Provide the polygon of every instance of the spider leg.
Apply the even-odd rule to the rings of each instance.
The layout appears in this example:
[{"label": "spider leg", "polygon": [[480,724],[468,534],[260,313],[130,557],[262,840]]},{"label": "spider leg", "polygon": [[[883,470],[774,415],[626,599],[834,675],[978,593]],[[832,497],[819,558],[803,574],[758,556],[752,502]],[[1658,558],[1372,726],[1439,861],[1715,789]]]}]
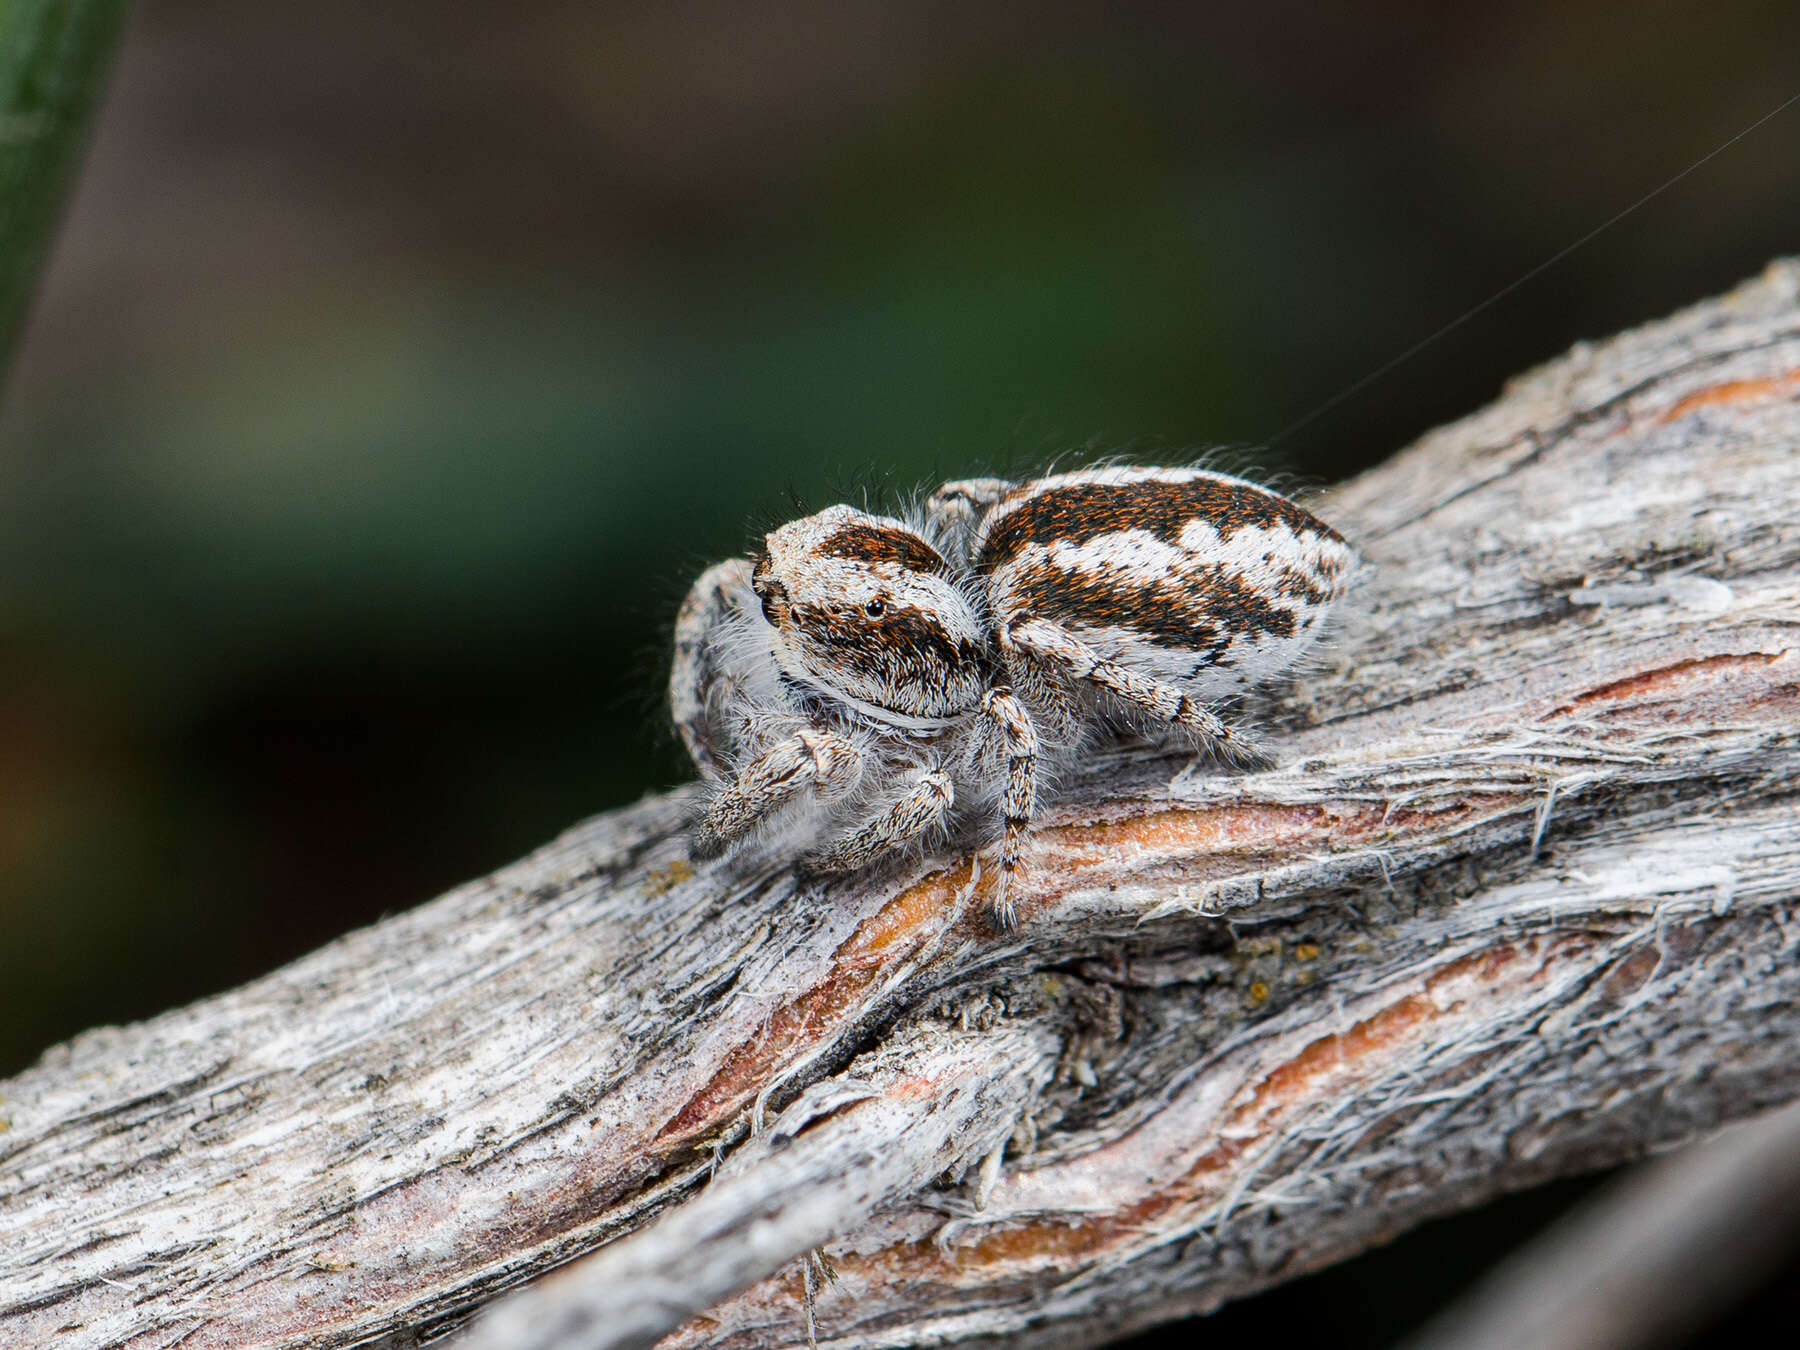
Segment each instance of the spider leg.
[{"label": "spider leg", "polygon": [[925,503],[926,523],[940,546],[946,548],[965,566],[970,562],[976,535],[987,511],[1017,487],[1014,482],[995,477],[952,481],[940,486]]},{"label": "spider leg", "polygon": [[726,761],[736,749],[730,730],[721,723],[720,708],[729,703],[735,682],[722,670],[715,639],[722,626],[738,615],[746,603],[753,603],[750,561],[737,558],[718,564],[704,572],[687,594],[676,619],[669,696],[672,719],[695,764],[707,780],[719,783],[728,775]]},{"label": "spider leg", "polygon": [[1009,687],[992,688],[983,699],[982,712],[1006,762],[1006,779],[1002,802],[1004,822],[1000,853],[1000,864],[988,906],[989,920],[999,932],[1012,932],[1018,923],[1010,888],[1021,868],[1025,836],[1035,812],[1037,785],[1038,736],[1028,711]]},{"label": "spider leg", "polygon": [[1190,731],[1236,761],[1267,764],[1270,757],[1243,734],[1233,730],[1210,709],[1170,683],[1151,678],[1104,657],[1065,628],[1048,620],[1027,618],[1006,626],[1001,645],[1061,670],[1074,679],[1086,681],[1162,721]]},{"label": "spider leg", "polygon": [[778,742],[743,765],[733,782],[712,798],[695,831],[691,850],[697,858],[717,857],[771,813],[799,793],[809,790],[826,799],[841,795],[855,785],[865,764],[866,753],[854,740],[835,731],[816,727],[802,730]]},{"label": "spider leg", "polygon": [[1084,731],[1082,709],[1068,682],[1055,676],[1054,672],[1042,662],[1034,660],[1014,660],[1007,663],[1007,677],[1014,691],[1030,711],[1042,743],[1061,749],[1071,748],[1078,743]]},{"label": "spider leg", "polygon": [[852,831],[825,848],[802,860],[806,870],[821,874],[851,872],[940,824],[953,806],[954,792],[950,777],[939,770],[915,770],[905,791]]}]

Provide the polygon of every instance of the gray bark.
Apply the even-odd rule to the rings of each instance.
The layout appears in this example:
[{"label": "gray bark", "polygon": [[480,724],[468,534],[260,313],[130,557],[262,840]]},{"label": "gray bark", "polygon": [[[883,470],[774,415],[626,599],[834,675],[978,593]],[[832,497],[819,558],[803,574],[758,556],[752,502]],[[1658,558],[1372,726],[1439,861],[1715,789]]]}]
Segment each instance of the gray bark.
[{"label": "gray bark", "polygon": [[474,1327],[472,1344],[761,1348],[803,1337],[804,1254],[821,1247],[837,1277],[818,1292],[819,1338],[850,1349],[1004,1337],[1019,1345],[1084,1345],[1257,1290],[1514,1187],[1669,1146],[1800,1094],[1800,807],[1800,264],[1784,263],[1726,297],[1565,357],[1318,504],[1371,564],[1321,665],[1254,712],[1279,767],[1241,775],[1153,746],[1096,755],[1037,828],[1016,936],[985,928],[967,857],[928,857],[833,883],[799,882],[777,861],[690,866],[682,791],[586,822],[526,860],[236,990],[142,1024],[79,1036],[0,1089],[0,1342],[8,1346],[407,1346],[447,1331],[500,1292],[599,1248]]}]

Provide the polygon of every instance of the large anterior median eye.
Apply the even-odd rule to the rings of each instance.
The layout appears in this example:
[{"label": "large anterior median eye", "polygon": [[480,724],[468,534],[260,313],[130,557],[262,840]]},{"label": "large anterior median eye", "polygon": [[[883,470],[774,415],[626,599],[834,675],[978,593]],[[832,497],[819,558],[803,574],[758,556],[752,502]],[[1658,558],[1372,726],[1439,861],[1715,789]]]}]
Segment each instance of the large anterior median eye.
[{"label": "large anterior median eye", "polygon": [[880,598],[872,598],[865,603],[864,612],[871,618],[880,617],[884,612],[886,606]]}]

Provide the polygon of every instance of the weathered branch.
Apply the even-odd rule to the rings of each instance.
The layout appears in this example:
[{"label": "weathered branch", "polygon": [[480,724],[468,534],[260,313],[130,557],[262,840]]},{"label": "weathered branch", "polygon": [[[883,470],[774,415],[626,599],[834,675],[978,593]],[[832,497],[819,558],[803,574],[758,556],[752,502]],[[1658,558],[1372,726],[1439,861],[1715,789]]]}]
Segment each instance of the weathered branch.
[{"label": "weathered branch", "polygon": [[1616,1162],[1798,1095],[1800,834],[1800,265],[1784,263],[1730,296],[1568,357],[1515,383],[1500,401],[1339,490],[1322,508],[1373,564],[1325,664],[1260,713],[1278,769],[1238,776],[1143,747],[1097,758],[1037,830],[1021,934],[998,938],[982,924],[967,858],[932,858],[830,885],[799,883],[779,866],[690,866],[679,793],[590,821],[518,865],[330,946],[254,984],[137,1026],[87,1033],[0,1089],[0,1344],[72,1346],[408,1345],[451,1327],[497,1293],[599,1246],[606,1250],[531,1294],[554,1327],[520,1304],[475,1339],[579,1330],[586,1343],[758,1348],[802,1335],[802,1253],[821,1244],[838,1277],[818,1298],[819,1336],[849,1348],[985,1336],[1069,1346],[1229,1299],[1357,1252],[1420,1220],[1559,1173]]}]

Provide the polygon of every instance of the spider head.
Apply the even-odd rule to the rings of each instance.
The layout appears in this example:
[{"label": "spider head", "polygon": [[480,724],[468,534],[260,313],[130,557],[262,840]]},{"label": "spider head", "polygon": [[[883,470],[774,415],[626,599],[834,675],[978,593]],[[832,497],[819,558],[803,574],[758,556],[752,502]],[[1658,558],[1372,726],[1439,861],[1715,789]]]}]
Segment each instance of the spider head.
[{"label": "spider head", "polygon": [[753,567],[752,581],[783,669],[813,687],[904,716],[945,717],[965,711],[978,701],[984,686],[982,630],[977,616],[957,588],[950,566],[918,533],[897,520],[837,506],[772,531]]}]

